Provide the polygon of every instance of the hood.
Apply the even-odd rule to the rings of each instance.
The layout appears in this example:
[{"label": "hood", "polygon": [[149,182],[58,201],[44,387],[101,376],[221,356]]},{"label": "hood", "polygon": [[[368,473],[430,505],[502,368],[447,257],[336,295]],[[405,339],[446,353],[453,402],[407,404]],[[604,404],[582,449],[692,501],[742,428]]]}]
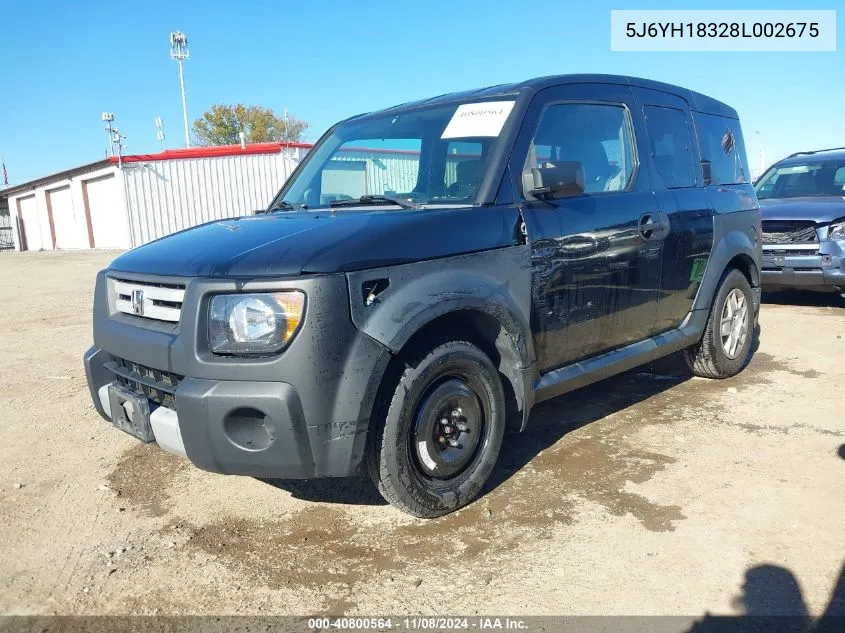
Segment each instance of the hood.
[{"label": "hood", "polygon": [[507,246],[515,243],[518,213],[515,208],[497,207],[474,207],[458,209],[391,210],[338,210],[334,213],[327,210],[286,212],[215,221],[176,233],[126,252],[111,263],[110,270],[158,275],[216,277],[268,277],[341,272],[393,265]]},{"label": "hood", "polygon": [[839,196],[835,197],[805,197],[766,199],[760,200],[761,215],[763,221],[772,220],[809,220],[818,223],[827,223],[845,217],[845,197]]}]

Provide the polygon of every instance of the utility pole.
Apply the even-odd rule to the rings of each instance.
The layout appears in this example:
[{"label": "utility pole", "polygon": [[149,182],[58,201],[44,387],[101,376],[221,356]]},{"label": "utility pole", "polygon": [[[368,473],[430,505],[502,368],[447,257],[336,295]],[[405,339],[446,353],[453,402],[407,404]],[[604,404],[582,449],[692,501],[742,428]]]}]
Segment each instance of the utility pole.
[{"label": "utility pole", "polygon": [[114,156],[113,144],[112,123],[114,119],[114,114],[109,112],[103,112],[101,116],[102,121],[106,123],[105,130],[107,134],[108,142],[108,152],[109,156]]},{"label": "utility pole", "polygon": [[177,31],[170,33],[170,57],[178,61],[184,126],[186,147],[190,149],[190,140],[186,100],[186,96],[183,69],[183,60],[188,59],[190,55],[188,48],[188,40],[186,35],[181,32]]},{"label": "utility pole", "polygon": [[109,139],[109,155],[114,157],[115,153],[115,147],[117,148],[118,168],[122,170],[122,151],[124,146],[123,142],[127,137],[121,134],[118,129],[112,126],[114,119],[114,113],[103,112],[101,116],[102,120],[106,123],[105,129]]}]

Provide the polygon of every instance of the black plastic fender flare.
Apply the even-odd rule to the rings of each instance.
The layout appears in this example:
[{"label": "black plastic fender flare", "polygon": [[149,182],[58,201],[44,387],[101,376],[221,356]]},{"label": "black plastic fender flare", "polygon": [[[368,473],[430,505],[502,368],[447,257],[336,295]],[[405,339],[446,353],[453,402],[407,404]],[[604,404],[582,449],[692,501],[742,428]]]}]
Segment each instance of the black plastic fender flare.
[{"label": "black plastic fender flare", "polygon": [[[525,244],[433,260],[347,273],[350,297],[350,312],[353,323],[359,330],[397,354],[415,334],[438,317],[461,310],[473,310],[490,316],[501,326],[496,345],[501,357],[499,371],[511,380],[524,423],[533,402],[532,373],[534,369],[535,355],[530,325],[531,289],[531,273],[530,250]],[[370,297],[367,289],[375,287],[377,292]]]}]

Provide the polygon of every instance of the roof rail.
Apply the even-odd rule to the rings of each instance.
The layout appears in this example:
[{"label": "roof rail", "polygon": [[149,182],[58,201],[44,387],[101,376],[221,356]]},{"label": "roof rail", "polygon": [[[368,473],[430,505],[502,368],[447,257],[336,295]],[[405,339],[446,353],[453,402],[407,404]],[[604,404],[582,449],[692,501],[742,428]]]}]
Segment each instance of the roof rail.
[{"label": "roof rail", "polygon": [[822,152],[842,150],[845,150],[845,147],[837,147],[835,148],[829,148],[817,150],[805,151],[801,151],[791,154],[786,158],[790,158],[795,156],[804,155],[810,155]]}]

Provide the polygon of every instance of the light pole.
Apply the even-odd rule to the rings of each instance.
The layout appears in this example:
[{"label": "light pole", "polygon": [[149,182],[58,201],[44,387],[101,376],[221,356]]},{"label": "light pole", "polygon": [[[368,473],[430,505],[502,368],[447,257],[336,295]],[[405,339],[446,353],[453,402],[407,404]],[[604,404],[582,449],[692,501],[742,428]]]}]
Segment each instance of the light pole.
[{"label": "light pole", "polygon": [[187,36],[181,32],[177,31],[170,33],[170,57],[178,61],[181,92],[186,147],[190,149],[190,141],[184,79],[183,72],[183,60],[188,59],[190,55],[189,53]]},{"label": "light pole", "polygon": [[760,144],[759,163],[759,172],[758,177],[762,175],[766,168],[766,153],[765,144],[763,143],[762,136],[759,130],[754,130]]}]

